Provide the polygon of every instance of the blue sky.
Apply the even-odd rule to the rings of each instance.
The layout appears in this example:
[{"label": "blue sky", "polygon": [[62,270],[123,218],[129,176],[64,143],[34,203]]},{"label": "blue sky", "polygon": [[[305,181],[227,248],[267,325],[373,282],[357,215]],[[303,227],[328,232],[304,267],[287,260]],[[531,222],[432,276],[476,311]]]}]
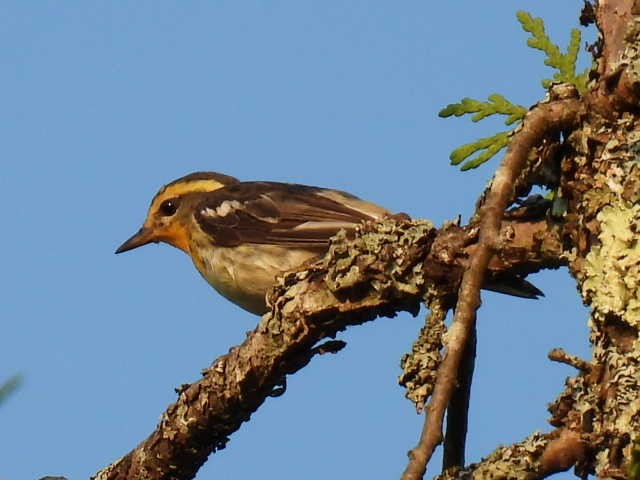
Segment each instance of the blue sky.
[{"label": "blue sky", "polygon": [[[166,246],[150,246],[116,258],[112,251],[140,226],[153,193],[164,183],[195,170],[214,170],[247,180],[266,179],[337,187],[396,210],[437,222],[469,215],[495,164],[464,174],[447,164],[453,147],[504,128],[500,121],[477,125],[463,119],[438,119],[438,110],[464,96],[481,98],[498,91],[518,104],[531,105],[544,94],[538,80],[549,75],[541,54],[525,47],[526,36],[515,19],[516,8],[544,17],[552,37],[565,45],[583,2],[495,1],[242,1],[30,2],[6,0],[0,4],[1,86],[0,198],[4,207],[0,254],[2,263],[0,381],[19,371],[24,377],[23,385],[0,409],[0,479],[16,480],[56,474],[83,479],[130,450],[154,428],[163,409],[176,398],[174,387],[197,379],[200,370],[241,340],[258,319],[225,301],[205,284],[183,253]],[[319,358],[289,381],[286,395],[268,401],[199,472],[198,479],[301,478],[398,478],[423,423],[396,383],[401,355],[409,349],[424,317],[383,319],[343,333],[348,347],[338,355]],[[547,295],[544,300],[530,301],[486,293],[479,320],[479,349],[472,398],[468,459],[475,461],[498,445],[519,440],[531,431],[548,429],[546,404],[557,396],[570,369],[545,359],[553,346],[588,357],[586,314],[566,269],[537,275],[533,280]]]}]

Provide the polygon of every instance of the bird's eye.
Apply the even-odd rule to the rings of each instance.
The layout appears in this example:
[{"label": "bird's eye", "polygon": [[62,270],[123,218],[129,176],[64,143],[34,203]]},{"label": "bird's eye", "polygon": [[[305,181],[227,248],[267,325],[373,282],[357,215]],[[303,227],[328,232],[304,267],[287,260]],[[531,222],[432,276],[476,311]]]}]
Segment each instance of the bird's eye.
[{"label": "bird's eye", "polygon": [[164,216],[171,216],[175,214],[177,210],[178,206],[177,201],[174,199],[168,199],[170,200],[166,200],[160,205],[159,210],[159,212]]}]

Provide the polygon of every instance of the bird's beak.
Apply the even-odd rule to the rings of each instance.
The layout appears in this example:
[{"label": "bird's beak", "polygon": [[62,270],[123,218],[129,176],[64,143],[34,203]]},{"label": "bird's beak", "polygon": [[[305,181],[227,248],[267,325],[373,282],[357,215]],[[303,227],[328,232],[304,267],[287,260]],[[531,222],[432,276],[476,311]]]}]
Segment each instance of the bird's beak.
[{"label": "bird's beak", "polygon": [[148,228],[142,227],[140,230],[118,247],[115,253],[117,254],[125,252],[134,249],[152,242],[157,242],[158,240],[154,238],[153,231]]}]

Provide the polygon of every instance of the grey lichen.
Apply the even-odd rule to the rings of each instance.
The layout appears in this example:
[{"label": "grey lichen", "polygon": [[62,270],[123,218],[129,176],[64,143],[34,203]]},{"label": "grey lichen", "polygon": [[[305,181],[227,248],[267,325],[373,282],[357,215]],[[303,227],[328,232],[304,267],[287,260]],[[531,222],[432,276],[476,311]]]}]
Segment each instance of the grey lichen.
[{"label": "grey lichen", "polygon": [[258,330],[297,336],[292,329],[308,327],[306,323],[282,322],[283,318],[311,315],[315,320],[329,321],[341,312],[356,308],[365,316],[392,315],[399,310],[409,311],[415,315],[419,310],[419,302],[430,285],[425,279],[423,265],[437,231],[430,222],[423,220],[410,220],[408,216],[400,214],[379,221],[362,223],[354,232],[341,231],[330,240],[330,247],[325,256],[316,263],[303,266],[297,271],[289,272],[277,279],[274,288],[267,296],[267,304],[274,308],[264,316],[258,327]]},{"label": "grey lichen", "polygon": [[430,396],[435,379],[435,373],[440,362],[443,336],[446,331],[444,321],[447,311],[438,288],[426,280],[423,269],[424,257],[436,233],[432,223],[424,220],[413,220],[390,218],[382,222],[363,224],[352,240],[344,231],[331,240],[329,252],[324,261],[327,272],[325,281],[330,291],[337,296],[357,296],[372,291],[384,296],[393,292],[401,292],[424,298],[431,312],[414,345],[411,353],[404,356],[401,362],[403,373],[398,381],[407,388],[406,396],[415,404],[418,411],[422,410],[425,400]]},{"label": "grey lichen", "polygon": [[436,230],[431,223],[425,220],[401,221],[395,218],[389,218],[382,222],[366,223],[359,227],[354,239],[350,239],[346,232],[342,231],[331,239],[330,249],[324,261],[327,269],[326,283],[330,291],[339,294],[351,294],[372,289],[381,293],[393,290],[419,296],[425,290],[424,279],[422,272],[422,258],[414,258],[410,251],[431,242],[435,235]]},{"label": "grey lichen", "polygon": [[475,464],[470,465],[464,469],[455,468],[448,470],[435,478],[439,480],[468,479],[483,480],[507,479],[512,480],[526,480],[537,477],[536,475],[540,470],[539,460],[549,442],[549,437],[539,432],[535,432],[521,442],[505,447],[499,447],[487,457]]},{"label": "grey lichen", "polygon": [[413,402],[418,413],[422,412],[426,401],[432,393],[436,378],[436,374],[442,358],[443,339],[446,333],[445,319],[448,311],[438,299],[433,299],[429,304],[430,312],[426,319],[425,324],[422,328],[418,337],[412,346],[411,352],[404,355],[401,360],[401,367],[403,371],[398,380],[399,384],[406,388],[405,397]]}]

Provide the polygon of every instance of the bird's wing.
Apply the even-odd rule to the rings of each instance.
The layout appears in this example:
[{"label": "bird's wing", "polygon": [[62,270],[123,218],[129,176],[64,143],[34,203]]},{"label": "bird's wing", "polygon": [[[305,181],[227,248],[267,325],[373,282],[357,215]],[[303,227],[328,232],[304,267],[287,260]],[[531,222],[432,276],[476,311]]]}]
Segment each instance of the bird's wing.
[{"label": "bird's wing", "polygon": [[210,193],[196,208],[196,219],[203,231],[209,235],[216,246],[234,246],[246,243],[267,244],[314,249],[326,247],[329,239],[341,229],[353,230],[361,221],[378,219],[388,214],[385,209],[343,192],[299,185],[269,182],[245,182],[225,187]]}]

